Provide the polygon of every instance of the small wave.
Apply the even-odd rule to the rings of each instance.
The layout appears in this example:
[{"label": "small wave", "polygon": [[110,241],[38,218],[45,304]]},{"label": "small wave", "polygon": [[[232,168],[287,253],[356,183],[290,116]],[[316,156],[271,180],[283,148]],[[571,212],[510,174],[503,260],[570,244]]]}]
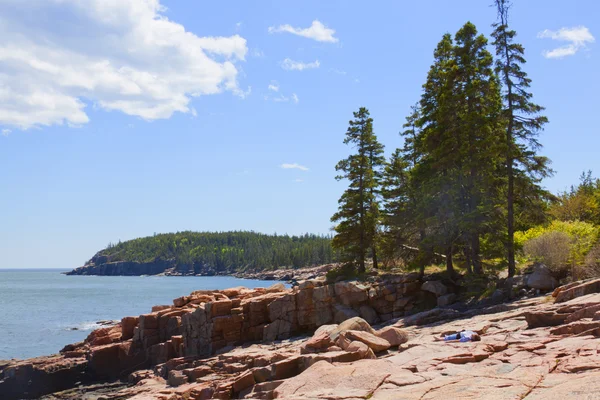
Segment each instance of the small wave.
[{"label": "small wave", "polygon": [[67,327],[66,330],[90,331],[104,327],[115,325],[118,321],[113,321],[107,320],[105,321],[90,322],[86,322],[76,325]]}]

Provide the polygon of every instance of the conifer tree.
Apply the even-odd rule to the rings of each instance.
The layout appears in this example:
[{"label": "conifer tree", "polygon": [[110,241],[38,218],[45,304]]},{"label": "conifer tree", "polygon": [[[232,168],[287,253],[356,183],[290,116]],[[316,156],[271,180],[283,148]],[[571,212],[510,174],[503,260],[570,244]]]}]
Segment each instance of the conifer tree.
[{"label": "conifer tree", "polygon": [[538,184],[542,178],[551,174],[548,158],[537,156],[537,151],[541,146],[537,139],[539,133],[548,121],[547,117],[540,115],[544,108],[532,102],[532,95],[529,90],[531,81],[521,67],[526,63],[524,56],[524,47],[520,44],[515,42],[516,32],[509,28],[509,10],[512,3],[508,0],[495,0],[499,21],[494,26],[493,36],[497,59],[496,64],[496,71],[500,76],[504,90],[503,96],[504,106],[503,115],[505,120],[506,164],[507,189],[506,194],[507,222],[506,246],[509,276],[513,276],[516,270],[515,261],[514,235],[515,225],[515,204],[518,196],[515,183],[519,178],[524,187],[529,187],[531,193],[537,191],[542,195]]},{"label": "conifer tree", "polygon": [[343,261],[349,264],[357,266],[359,273],[364,273],[367,254],[369,248],[376,257],[374,246],[378,215],[377,196],[379,192],[378,181],[384,160],[382,156],[383,146],[379,144],[373,130],[373,121],[367,109],[363,107],[354,113],[354,120],[350,120],[344,143],[355,146],[356,153],[341,161],[336,166],[336,170],[342,173],[336,179],[345,179],[349,180],[349,186],[339,200],[338,211],[331,218],[332,222],[338,222],[335,228],[336,234],[332,243],[335,248],[340,249]]},{"label": "conifer tree", "polygon": [[457,201],[458,195],[456,189],[460,187],[461,174],[460,176],[461,162],[459,156],[452,151],[458,147],[458,111],[454,91],[455,69],[454,44],[450,34],[445,34],[434,51],[434,60],[427,77],[420,103],[420,117],[417,123],[420,133],[415,139],[413,145],[420,159],[413,169],[414,184],[420,188],[419,203],[420,211],[418,217],[420,221],[428,226],[430,233],[427,238],[427,245],[440,248],[446,257],[446,268],[450,276],[454,274],[452,255],[459,233]]},{"label": "conifer tree", "polygon": [[456,33],[454,91],[454,99],[458,107],[458,121],[456,147],[453,152],[456,159],[456,165],[460,166],[459,179],[460,225],[467,257],[467,262],[471,264],[474,273],[482,273],[480,238],[492,224],[498,204],[498,188],[504,144],[499,122],[501,111],[501,96],[499,83],[493,69],[493,55],[486,50],[488,40],[482,35],[478,35],[475,25],[468,22]]},{"label": "conifer tree", "polygon": [[393,258],[395,251],[410,240],[412,236],[414,227],[417,223],[416,218],[415,201],[410,184],[410,165],[405,159],[404,155],[400,149],[396,149],[385,167],[382,183],[382,196],[384,201],[383,210],[383,223],[386,227],[385,238],[386,247],[386,252],[389,258]]},{"label": "conifer tree", "polygon": [[377,139],[371,127],[371,131],[366,142],[366,148],[369,159],[369,164],[372,172],[373,182],[369,188],[371,201],[370,208],[370,217],[372,221],[369,226],[371,230],[369,233],[371,256],[374,269],[378,269],[378,258],[377,253],[379,228],[381,221],[381,212],[380,208],[381,192],[381,188],[386,160],[384,154],[384,147]]}]

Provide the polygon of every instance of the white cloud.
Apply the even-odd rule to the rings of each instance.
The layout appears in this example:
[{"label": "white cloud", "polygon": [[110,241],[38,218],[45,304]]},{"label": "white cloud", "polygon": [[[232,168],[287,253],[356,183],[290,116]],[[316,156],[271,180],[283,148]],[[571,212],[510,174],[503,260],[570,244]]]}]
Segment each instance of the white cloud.
[{"label": "white cloud", "polygon": [[314,62],[309,63],[305,63],[297,61],[292,60],[288,58],[285,58],[281,63],[282,68],[286,70],[293,70],[302,71],[306,69],[312,69],[319,68],[320,64],[319,60],[315,60]]},{"label": "white cloud", "polygon": [[[22,129],[60,124],[79,126],[90,121],[85,108],[90,104],[105,110],[118,111],[148,120],[170,118],[175,112],[192,113],[190,98],[227,91],[244,98],[250,93],[239,88],[237,62],[244,60],[248,51],[246,40],[238,35],[226,37],[199,37],[164,15],[165,8],[156,0],[48,0],[31,5],[34,9],[23,7],[21,0],[2,0],[0,4],[0,123]],[[60,24],[46,17],[61,15]]]},{"label": "white cloud", "polygon": [[272,81],[268,86],[268,90],[276,92],[278,92],[280,87],[279,86],[276,81]]},{"label": "white cloud", "polygon": [[299,164],[295,163],[285,163],[280,166],[280,167],[284,169],[298,169],[304,171],[308,171],[309,169],[309,168]]},{"label": "white cloud", "polygon": [[250,50],[249,53],[251,57],[260,58],[264,57],[264,52],[261,50],[257,48],[254,48]]},{"label": "white cloud", "polygon": [[3,128],[1,132],[3,136],[8,136],[12,131],[11,129]]},{"label": "white cloud", "polygon": [[567,28],[562,28],[557,31],[545,30],[539,33],[538,34],[538,38],[546,38],[569,43],[565,45],[551,50],[544,51],[543,55],[547,58],[563,58],[569,56],[575,55],[579,50],[587,48],[587,44],[595,42],[595,39],[587,27],[583,26],[577,26],[579,27]]},{"label": "white cloud", "polygon": [[294,181],[298,183],[304,182],[304,180],[302,179],[295,179]]},{"label": "white cloud", "polygon": [[335,73],[339,75],[346,75],[347,73],[346,71],[333,68],[331,68],[330,71],[331,72]]},{"label": "white cloud", "polygon": [[309,28],[295,28],[288,24],[277,26],[279,27],[268,27],[268,33],[278,33],[285,32],[322,42],[326,42],[335,43],[339,41],[338,38],[334,38],[335,31],[334,29],[328,28],[318,20],[314,20]]},{"label": "white cloud", "polygon": [[[298,105],[299,101],[299,100],[298,96],[294,93],[290,96],[286,96],[282,94],[276,97],[271,98],[274,102],[290,102],[290,101]],[[269,100],[271,99],[268,95],[264,97],[265,100]]]}]

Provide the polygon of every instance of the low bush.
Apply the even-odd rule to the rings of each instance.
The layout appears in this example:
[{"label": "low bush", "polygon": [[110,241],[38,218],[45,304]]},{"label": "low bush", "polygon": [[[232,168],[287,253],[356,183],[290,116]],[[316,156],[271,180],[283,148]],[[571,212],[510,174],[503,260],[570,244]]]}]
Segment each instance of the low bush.
[{"label": "low bush", "polygon": [[355,266],[349,263],[346,263],[328,271],[326,274],[326,280],[329,282],[335,282],[338,278],[349,279],[357,278],[358,276]]},{"label": "low bush", "polygon": [[577,268],[576,272],[577,276],[577,279],[583,279],[600,277],[600,243],[594,246],[588,253],[585,258],[585,261],[583,265]]},{"label": "low bush", "polygon": [[573,275],[577,275],[576,271],[586,264],[586,256],[598,241],[600,233],[600,228],[590,223],[579,221],[560,221],[556,220],[548,225],[535,227],[523,232],[515,232],[515,244],[521,248],[529,260],[539,261],[544,263],[555,272],[558,278],[564,278],[572,268]]},{"label": "low bush", "polygon": [[533,261],[538,261],[546,265],[553,273],[558,278],[563,278],[568,275],[570,268],[570,260],[573,244],[573,239],[567,234],[563,232],[551,231],[529,240],[525,243],[523,249],[526,256]]}]

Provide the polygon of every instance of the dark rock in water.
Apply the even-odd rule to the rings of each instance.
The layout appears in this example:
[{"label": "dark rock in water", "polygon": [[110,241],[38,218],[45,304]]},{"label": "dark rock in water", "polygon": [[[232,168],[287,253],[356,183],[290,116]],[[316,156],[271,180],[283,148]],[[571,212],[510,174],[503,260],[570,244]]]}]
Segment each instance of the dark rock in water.
[{"label": "dark rock in water", "polygon": [[104,326],[110,326],[115,325],[119,323],[119,321],[113,320],[102,320],[95,323],[99,324],[97,325]]}]

